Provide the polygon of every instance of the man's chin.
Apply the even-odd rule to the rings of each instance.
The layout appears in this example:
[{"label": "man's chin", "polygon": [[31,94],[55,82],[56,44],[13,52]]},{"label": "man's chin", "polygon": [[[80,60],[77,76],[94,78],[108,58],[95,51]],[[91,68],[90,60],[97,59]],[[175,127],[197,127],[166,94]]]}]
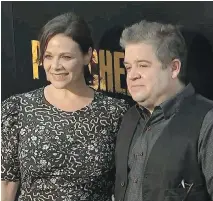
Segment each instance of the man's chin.
[{"label": "man's chin", "polygon": [[145,101],[144,97],[134,96],[132,96],[132,99],[137,102],[139,103],[140,101],[140,103]]}]

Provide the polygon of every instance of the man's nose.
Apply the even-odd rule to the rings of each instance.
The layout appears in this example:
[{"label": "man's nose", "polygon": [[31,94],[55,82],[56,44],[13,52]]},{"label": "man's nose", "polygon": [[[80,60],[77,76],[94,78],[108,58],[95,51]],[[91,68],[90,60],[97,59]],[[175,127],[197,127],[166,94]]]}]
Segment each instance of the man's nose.
[{"label": "man's nose", "polygon": [[130,72],[127,74],[127,78],[131,80],[135,80],[140,78],[141,77],[139,73],[136,68],[132,68]]}]

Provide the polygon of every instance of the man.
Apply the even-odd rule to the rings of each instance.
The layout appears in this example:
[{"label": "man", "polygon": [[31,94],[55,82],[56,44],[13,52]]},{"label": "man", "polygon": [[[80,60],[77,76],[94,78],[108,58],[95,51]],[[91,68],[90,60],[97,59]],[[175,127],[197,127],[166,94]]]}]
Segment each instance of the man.
[{"label": "man", "polygon": [[185,42],[178,27],[168,24],[162,24],[154,22],[142,21],[125,29],[122,34],[120,41],[121,45],[125,50],[125,56],[124,63],[127,74],[127,83],[128,89],[132,97],[137,103],[125,115],[117,138],[116,153],[116,174],[115,197],[115,201],[208,201],[213,200],[213,102],[195,93],[193,86],[190,83],[186,85],[185,71],[186,67],[186,58],[187,54]]}]

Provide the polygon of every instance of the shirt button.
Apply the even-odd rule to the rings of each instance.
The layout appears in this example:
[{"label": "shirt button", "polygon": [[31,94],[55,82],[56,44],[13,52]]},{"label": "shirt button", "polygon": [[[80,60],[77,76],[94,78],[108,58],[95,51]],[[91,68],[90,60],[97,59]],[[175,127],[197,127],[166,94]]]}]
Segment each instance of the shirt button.
[{"label": "shirt button", "polygon": [[138,178],[136,178],[135,180],[134,178],[134,183],[138,183]]},{"label": "shirt button", "polygon": [[143,152],[142,152],[138,155],[143,156]]},{"label": "shirt button", "polygon": [[121,186],[124,187],[125,186],[125,182],[121,182]]},{"label": "shirt button", "polygon": [[150,131],[151,129],[151,127],[147,127],[147,129],[145,130]]}]

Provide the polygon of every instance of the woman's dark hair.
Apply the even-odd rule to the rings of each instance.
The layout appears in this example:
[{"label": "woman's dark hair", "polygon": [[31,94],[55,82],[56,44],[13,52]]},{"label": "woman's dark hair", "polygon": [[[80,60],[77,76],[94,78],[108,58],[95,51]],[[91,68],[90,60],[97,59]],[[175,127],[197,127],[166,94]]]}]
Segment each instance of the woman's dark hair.
[{"label": "woman's dark hair", "polygon": [[[92,40],[90,28],[84,19],[71,12],[60,15],[58,16],[57,16],[51,20],[42,28],[41,33],[39,37],[40,44],[40,48],[39,63],[43,63],[44,54],[48,43],[51,38],[58,34],[63,34],[71,38],[79,45],[80,49],[84,55],[85,54],[88,53],[89,48],[91,47],[93,51],[94,47],[93,40]],[[90,73],[89,69],[87,64],[84,69],[84,77],[87,84],[91,84],[93,81],[93,77]]]}]

